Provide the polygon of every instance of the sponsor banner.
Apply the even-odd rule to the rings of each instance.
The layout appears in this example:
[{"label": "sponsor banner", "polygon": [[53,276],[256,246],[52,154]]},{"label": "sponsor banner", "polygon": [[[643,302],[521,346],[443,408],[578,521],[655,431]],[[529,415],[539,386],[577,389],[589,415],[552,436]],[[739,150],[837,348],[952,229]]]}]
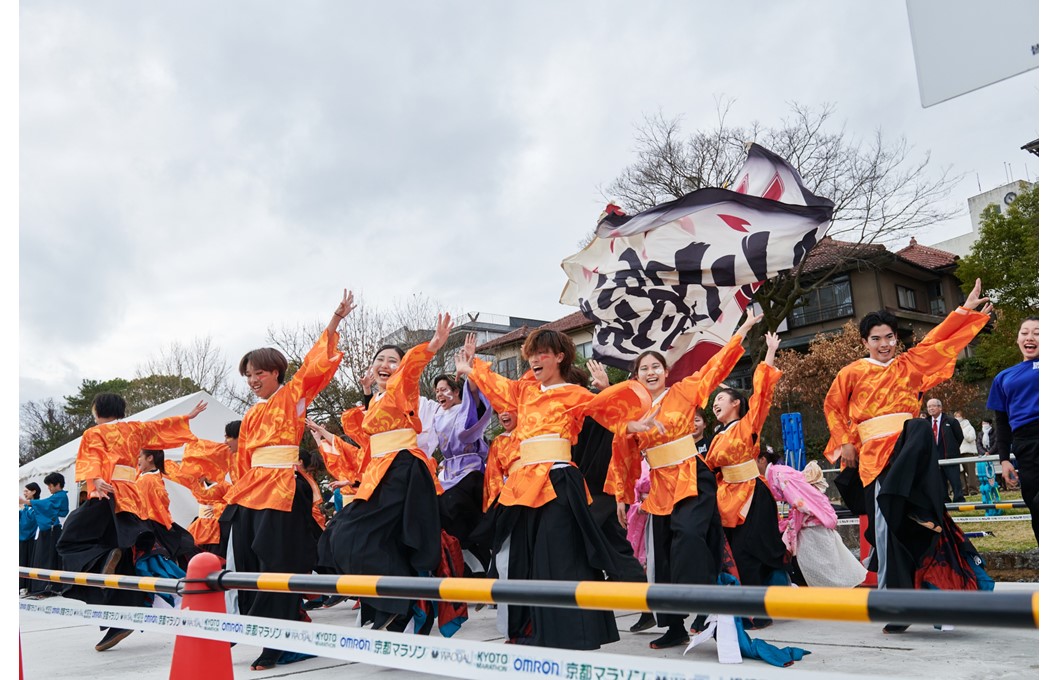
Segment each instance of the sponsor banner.
[{"label": "sponsor banner", "polygon": [[[1031,515],[1026,513],[1024,514],[987,516],[953,517],[953,521],[958,524],[967,523],[990,522],[1017,521],[1026,521],[1031,520]],[[859,518],[844,518],[837,521],[837,525],[859,525]]]},{"label": "sponsor banner", "polygon": [[[279,649],[385,667],[398,668],[450,677],[491,679],[497,677],[584,680],[779,680],[838,679],[846,675],[768,666],[762,662],[723,665],[711,660],[688,660],[509,645],[434,636],[421,636],[319,624],[185,610],[154,610],[145,608],[87,605],[79,601],[57,598],[46,601],[20,600],[20,612],[30,615],[57,616],[80,620],[85,623],[204,638]],[[696,656],[716,655],[711,644],[703,647]],[[880,676],[857,676],[869,680]]]}]

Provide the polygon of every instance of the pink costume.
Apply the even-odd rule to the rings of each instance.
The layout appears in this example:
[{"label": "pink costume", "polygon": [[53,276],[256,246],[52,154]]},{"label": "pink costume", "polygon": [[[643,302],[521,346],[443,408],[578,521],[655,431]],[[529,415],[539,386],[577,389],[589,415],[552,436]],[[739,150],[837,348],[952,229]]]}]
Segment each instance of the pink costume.
[{"label": "pink costume", "polygon": [[812,460],[802,472],[784,465],[769,464],[765,472],[768,487],[776,501],[788,503],[789,508],[788,517],[780,519],[779,526],[783,541],[791,555],[797,558],[798,567],[808,586],[831,587],[851,587],[861,584],[865,577],[866,570],[843,543],[838,533],[836,512],[821,488],[825,489],[827,485],[817,464]]},{"label": "pink costume", "polygon": [[646,527],[649,516],[641,510],[641,506],[650,489],[649,466],[644,458],[642,464],[641,475],[635,484],[636,502],[629,506],[626,518],[627,524],[627,538],[633,549],[636,559],[645,566],[647,559]]}]

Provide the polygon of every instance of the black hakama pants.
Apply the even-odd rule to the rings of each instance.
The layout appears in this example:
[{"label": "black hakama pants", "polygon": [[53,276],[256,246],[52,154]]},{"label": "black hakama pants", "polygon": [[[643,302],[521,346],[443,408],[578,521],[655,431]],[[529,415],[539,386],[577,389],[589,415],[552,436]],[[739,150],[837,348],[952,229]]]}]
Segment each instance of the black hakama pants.
[{"label": "black hakama pants", "polygon": [[[20,567],[33,567],[33,559],[35,538],[28,539],[19,541],[19,561],[18,563]],[[19,588],[29,590],[33,589],[36,583],[44,583],[24,577],[19,577]]]},{"label": "black hakama pants", "polygon": [[749,511],[743,523],[737,527],[724,529],[738,570],[740,584],[750,586],[770,585],[773,572],[790,572],[786,556],[787,552],[778,525],[778,508],[775,500],[765,483],[757,478]]},{"label": "black hakama pants", "polygon": [[[605,573],[616,572],[611,548],[590,514],[582,473],[574,466],[551,468],[549,477],[557,497],[540,507],[507,506],[496,516],[496,550],[509,540],[506,578],[513,579],[583,581],[602,581]],[[518,643],[567,649],[592,650],[620,639],[613,611],[603,611],[510,605],[508,611],[508,637]]]},{"label": "black hakama pants", "polygon": [[[339,572],[343,574],[398,576],[418,576],[430,573],[438,567],[441,559],[441,527],[436,490],[433,475],[423,462],[405,449],[398,453],[368,500],[355,500],[334,516],[325,533],[326,546],[320,551],[319,560],[331,559]],[[409,617],[412,613],[412,600],[404,599],[362,597],[362,619],[373,618],[374,611]]]},{"label": "black hakama pants", "polygon": [[[716,477],[700,459],[696,457],[696,473],[697,495],[680,500],[674,505],[671,515],[651,515],[651,528],[653,542],[654,578],[657,583],[695,584],[716,585],[722,565],[725,538],[716,499],[717,487]],[[657,613],[656,619],[658,626],[665,627],[680,625],[687,614]]]},{"label": "black hakama pants", "polygon": [[[56,545],[62,533],[62,527],[57,525],[45,531],[39,531],[33,546],[33,553],[31,559],[32,568],[52,570],[61,570],[61,561],[56,550]],[[58,584],[44,581],[33,580],[29,588],[30,593],[37,593],[48,592],[57,594],[62,591]]]},{"label": "black hakama pants", "polygon": [[[295,493],[290,511],[271,509],[252,509],[237,505],[228,505],[221,518],[222,535],[225,523],[229,523],[228,538],[236,572],[310,573],[316,561],[317,545],[320,529],[312,514],[313,493],[310,484],[299,474],[295,473]],[[238,594],[239,612],[246,615],[299,621],[301,593],[281,593],[240,590]]]},{"label": "black hakama pants", "polygon": [[470,552],[486,569],[490,560],[490,544],[478,542],[473,535],[483,519],[482,504],[484,477],[482,471],[472,470],[465,475],[454,485],[446,490],[438,499],[441,527],[444,531],[458,540],[461,548]]},{"label": "black hakama pants", "polygon": [[[74,509],[67,518],[56,546],[64,571],[101,573],[104,562],[114,548],[123,550],[115,574],[136,576],[133,547],[154,543],[153,529],[148,522],[127,511],[115,512],[115,500],[111,497],[106,499],[91,499]],[[65,596],[92,604],[131,606],[146,606],[147,600],[144,593],[135,591],[74,585],[63,590]]]}]

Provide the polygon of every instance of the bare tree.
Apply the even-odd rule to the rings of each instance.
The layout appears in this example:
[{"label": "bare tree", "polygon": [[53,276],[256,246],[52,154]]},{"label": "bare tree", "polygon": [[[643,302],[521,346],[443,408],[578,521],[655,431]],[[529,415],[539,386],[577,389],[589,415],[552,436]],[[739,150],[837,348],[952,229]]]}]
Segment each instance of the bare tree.
[{"label": "bare tree", "polygon": [[[406,348],[429,340],[433,333],[441,307],[438,302],[421,293],[383,307],[373,306],[357,294],[357,307],[340,326],[339,348],[344,354],[343,360],[331,383],[314,401],[309,410],[311,416],[319,422],[337,424],[343,411],[365,399],[360,381],[367,373],[379,348],[385,344],[394,344]],[[288,327],[269,327],[268,340],[294,361],[287,372],[293,372],[322,332],[323,323]],[[421,384],[424,394],[432,394],[432,378],[451,364],[451,352],[463,341],[452,337],[423,373]]]},{"label": "bare tree", "polygon": [[[680,118],[668,118],[660,113],[647,118],[637,127],[635,159],[603,192],[605,198],[632,213],[669,201],[701,188],[728,186],[743,163],[747,144],[754,141],[781,156],[797,169],[809,191],[835,201],[834,218],[828,236],[863,247],[849,250],[849,258],[871,264],[875,250],[867,246],[894,243],[930,225],[957,215],[959,210],[944,201],[960,178],[946,168],[934,173],[928,152],[916,156],[904,137],[894,141],[886,140],[879,129],[868,141],[857,140],[836,124],[833,104],[811,107],[795,103],[777,127],[767,127],[755,121],[744,127],[728,125],[732,101],[717,100],[716,127],[683,135]],[[806,257],[797,267],[765,281],[754,297],[766,320],[753,328],[750,345],[764,347],[757,341],[765,331],[777,329],[805,294],[821,286],[848,266],[843,261],[823,270],[805,271]]]},{"label": "bare tree", "polygon": [[24,403],[20,407],[19,465],[22,465],[50,451],[79,437],[82,431],[76,417],[68,413],[64,405],[51,397],[40,401],[31,401]]},{"label": "bare tree", "polygon": [[188,379],[221,401],[234,408],[241,406],[243,411],[252,401],[246,402],[247,395],[253,396],[242,386],[237,385],[231,378],[231,364],[214,344],[212,338],[208,336],[203,338],[196,337],[190,344],[174,342],[163,348],[145,363],[137,368],[136,378],[144,378],[150,376],[171,376]]}]

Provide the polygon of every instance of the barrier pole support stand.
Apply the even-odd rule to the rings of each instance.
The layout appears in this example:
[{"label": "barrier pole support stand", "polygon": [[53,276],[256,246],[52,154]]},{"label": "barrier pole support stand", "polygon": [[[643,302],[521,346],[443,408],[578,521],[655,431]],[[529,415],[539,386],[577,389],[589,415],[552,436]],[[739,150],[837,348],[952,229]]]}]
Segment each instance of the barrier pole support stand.
[{"label": "barrier pole support stand", "polygon": [[[169,680],[185,680],[189,678],[210,678],[218,680],[234,680],[230,642],[185,636],[176,636]],[[219,613],[226,613],[224,592],[211,590],[205,582],[187,583],[182,594],[181,609]],[[191,558],[186,574],[189,580],[204,580],[211,573],[219,571],[224,567],[224,561],[214,554],[203,552]]]}]

